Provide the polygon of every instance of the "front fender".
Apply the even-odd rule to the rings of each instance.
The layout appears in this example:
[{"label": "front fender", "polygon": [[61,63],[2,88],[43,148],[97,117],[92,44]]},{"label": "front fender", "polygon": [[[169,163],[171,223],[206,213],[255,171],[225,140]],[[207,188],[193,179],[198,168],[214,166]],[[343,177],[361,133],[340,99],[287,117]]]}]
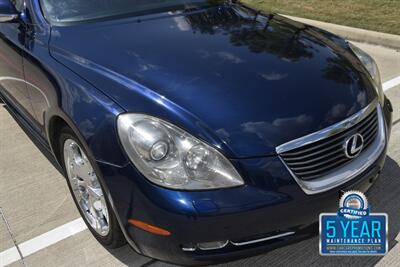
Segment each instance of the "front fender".
[{"label": "front fender", "polygon": [[58,96],[57,103],[52,103],[44,115],[46,135],[51,145],[52,139],[52,124],[56,118],[60,118],[69,126],[84,145],[86,150],[91,152],[93,157],[97,161],[104,162],[122,167],[128,163],[127,159],[123,153],[118,140],[116,128],[116,119],[118,115],[124,111],[122,108],[90,84],[61,64],[53,60],[50,67],[52,75],[57,82],[58,86],[54,88],[55,94]]}]

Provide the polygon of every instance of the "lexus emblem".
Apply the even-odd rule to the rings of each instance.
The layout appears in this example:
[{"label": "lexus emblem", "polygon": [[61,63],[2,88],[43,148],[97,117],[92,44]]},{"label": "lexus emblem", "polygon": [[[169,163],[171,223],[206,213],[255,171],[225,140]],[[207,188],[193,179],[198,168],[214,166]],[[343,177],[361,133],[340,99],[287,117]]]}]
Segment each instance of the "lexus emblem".
[{"label": "lexus emblem", "polygon": [[364,139],[362,135],[358,134],[354,134],[347,139],[344,145],[345,155],[349,158],[354,158],[358,156],[361,152],[364,146]]}]

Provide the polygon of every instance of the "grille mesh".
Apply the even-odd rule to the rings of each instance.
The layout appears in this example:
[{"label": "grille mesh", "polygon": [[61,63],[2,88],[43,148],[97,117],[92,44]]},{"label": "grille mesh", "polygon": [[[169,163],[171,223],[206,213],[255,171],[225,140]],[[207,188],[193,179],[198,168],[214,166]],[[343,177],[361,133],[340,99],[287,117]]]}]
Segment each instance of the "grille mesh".
[{"label": "grille mesh", "polygon": [[344,144],[347,138],[354,134],[358,133],[362,135],[364,139],[364,146],[361,153],[371,145],[376,138],[378,133],[378,119],[377,110],[375,109],[369,115],[357,124],[339,133],[315,142],[280,154],[280,155],[292,172],[299,178],[305,180],[310,180],[319,178],[339,168],[352,160],[345,155]]}]

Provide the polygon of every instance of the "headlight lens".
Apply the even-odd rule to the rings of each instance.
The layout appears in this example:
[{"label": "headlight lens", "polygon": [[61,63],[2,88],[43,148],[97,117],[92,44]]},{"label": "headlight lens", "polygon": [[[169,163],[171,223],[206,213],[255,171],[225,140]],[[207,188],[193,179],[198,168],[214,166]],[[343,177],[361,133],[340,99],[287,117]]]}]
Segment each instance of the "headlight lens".
[{"label": "headlight lens", "polygon": [[383,94],[381,79],[379,70],[377,65],[374,59],[365,52],[356,46],[351,43],[349,43],[349,45],[352,50],[362,63],[368,71],[372,78],[379,97],[380,103],[383,104],[384,102],[384,92]]},{"label": "headlight lens", "polygon": [[118,117],[118,131],[119,137],[124,148],[131,161],[146,178],[159,185],[169,188],[187,190],[198,190],[222,188],[238,186],[244,184],[241,177],[229,161],[220,153],[215,149],[187,133],[181,129],[169,123],[157,118],[151,116],[140,114],[123,114]]}]

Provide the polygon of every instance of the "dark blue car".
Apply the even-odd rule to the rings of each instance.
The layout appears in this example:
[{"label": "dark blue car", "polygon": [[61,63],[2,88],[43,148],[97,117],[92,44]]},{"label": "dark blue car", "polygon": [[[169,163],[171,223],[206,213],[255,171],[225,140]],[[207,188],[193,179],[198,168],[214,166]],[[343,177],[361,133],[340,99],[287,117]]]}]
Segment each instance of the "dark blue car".
[{"label": "dark blue car", "polygon": [[351,189],[366,192],[378,177],[384,164],[392,117],[392,106],[382,91],[379,71],[373,59],[361,50],[335,35],[313,27],[289,20],[279,15],[260,13],[234,1],[202,0],[0,0],[0,95],[9,110],[40,146],[51,152],[63,171],[78,208],[93,235],[105,246],[115,248],[127,242],[138,253],[168,262],[189,265],[231,260],[262,252],[315,235],[319,213],[335,210],[340,194]]}]

